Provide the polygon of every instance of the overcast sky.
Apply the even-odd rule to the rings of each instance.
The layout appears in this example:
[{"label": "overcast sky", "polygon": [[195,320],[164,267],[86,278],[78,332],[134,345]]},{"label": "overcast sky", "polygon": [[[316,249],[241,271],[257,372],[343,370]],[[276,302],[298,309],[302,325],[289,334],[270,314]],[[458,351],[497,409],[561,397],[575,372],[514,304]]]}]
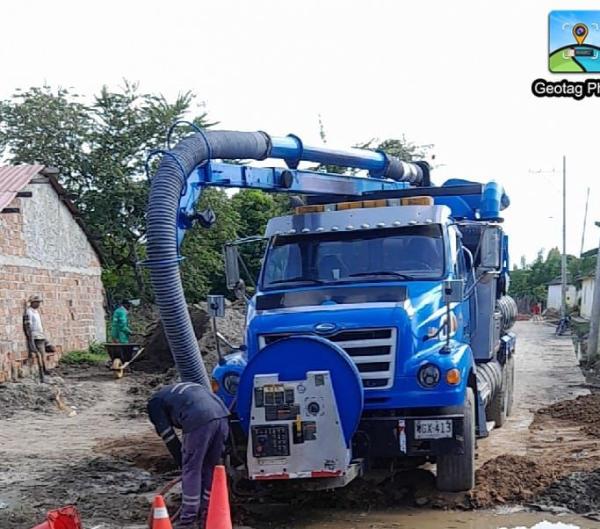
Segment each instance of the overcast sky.
[{"label": "overcast sky", "polygon": [[592,223],[600,217],[599,142],[600,100],[536,99],[529,88],[534,78],[562,79],[547,71],[547,42],[548,12],[553,9],[599,9],[598,2],[522,1],[326,1],[125,1],[23,1],[4,3],[0,11],[0,98],[10,97],[15,88],[44,84],[74,88],[83,94],[95,94],[104,83],[117,88],[124,78],[140,82],[142,90],[173,96],[182,91],[192,90],[224,129],[265,130],[273,135],[298,134],[307,143],[319,143],[318,115],[322,116],[330,145],[344,147],[372,138],[405,137],[417,143],[432,143],[439,167],[433,177],[438,184],[450,177],[501,181],[512,198],[512,206],[505,212],[507,228],[512,238],[512,258],[517,262],[522,254],[533,260],[539,248],[548,249],[561,243],[561,169],[563,153],[567,155],[568,198],[568,252],[579,254],[586,188],[591,187],[590,211],[585,249],[596,246],[600,232]]}]

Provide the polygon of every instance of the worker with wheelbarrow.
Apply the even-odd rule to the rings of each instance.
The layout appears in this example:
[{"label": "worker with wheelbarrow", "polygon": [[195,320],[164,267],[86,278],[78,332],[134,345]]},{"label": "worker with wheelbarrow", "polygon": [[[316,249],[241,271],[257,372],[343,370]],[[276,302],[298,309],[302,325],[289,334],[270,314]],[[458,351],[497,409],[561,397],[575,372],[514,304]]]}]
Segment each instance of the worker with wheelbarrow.
[{"label": "worker with wheelbarrow", "polygon": [[118,308],[114,311],[111,322],[111,335],[113,343],[118,343],[125,344],[129,343],[129,338],[132,332],[129,326],[128,316],[131,304],[127,299],[118,304]]}]

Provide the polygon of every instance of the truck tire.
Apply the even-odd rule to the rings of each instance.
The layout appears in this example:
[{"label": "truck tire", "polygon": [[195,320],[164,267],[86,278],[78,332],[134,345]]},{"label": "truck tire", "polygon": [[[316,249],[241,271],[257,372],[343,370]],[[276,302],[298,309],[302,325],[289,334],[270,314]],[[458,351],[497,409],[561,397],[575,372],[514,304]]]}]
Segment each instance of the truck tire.
[{"label": "truck tire", "polygon": [[508,361],[507,366],[508,386],[508,390],[506,412],[507,417],[511,415],[514,401],[514,391],[515,365],[514,356],[511,356]]},{"label": "truck tire", "polygon": [[506,421],[508,406],[509,386],[510,382],[508,374],[510,367],[508,359],[502,370],[501,382],[500,386],[496,391],[489,405],[487,413],[487,419],[494,422],[496,428],[502,427]]},{"label": "truck tire", "polygon": [[467,387],[464,409],[464,453],[461,455],[441,455],[437,457],[437,474],[436,483],[438,490],[448,492],[454,492],[467,491],[473,488],[475,481],[475,402],[473,390]]}]

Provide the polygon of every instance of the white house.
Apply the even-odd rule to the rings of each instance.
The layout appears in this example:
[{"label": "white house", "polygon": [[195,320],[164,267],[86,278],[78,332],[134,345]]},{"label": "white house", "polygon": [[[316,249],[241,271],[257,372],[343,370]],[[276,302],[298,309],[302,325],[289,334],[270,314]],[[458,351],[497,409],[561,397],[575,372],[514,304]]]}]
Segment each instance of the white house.
[{"label": "white house", "polygon": [[[560,310],[561,306],[562,291],[561,284],[561,276],[555,278],[546,285],[548,285],[547,300],[546,307],[551,309]],[[572,306],[576,305],[577,295],[576,287],[572,284],[568,283],[566,293],[566,302],[567,306]]]},{"label": "white house", "polygon": [[594,274],[591,273],[580,278],[580,289],[579,293],[580,299],[580,316],[587,319],[591,318],[593,295],[595,281]]},{"label": "white house", "polygon": [[[595,265],[594,268],[588,273],[577,278],[578,288],[578,299],[580,307],[580,317],[590,320],[591,316],[593,300],[593,294],[595,282]],[[594,248],[583,253],[581,257],[586,259],[589,258],[595,258],[598,252],[598,248]]]}]

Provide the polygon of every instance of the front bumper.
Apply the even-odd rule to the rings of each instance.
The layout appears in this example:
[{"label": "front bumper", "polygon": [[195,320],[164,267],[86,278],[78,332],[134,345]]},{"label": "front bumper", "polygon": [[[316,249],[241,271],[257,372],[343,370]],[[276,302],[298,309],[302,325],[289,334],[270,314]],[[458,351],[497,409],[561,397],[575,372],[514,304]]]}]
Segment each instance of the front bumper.
[{"label": "front bumper", "polygon": [[[436,410],[420,410],[402,411],[392,416],[369,416],[363,417],[353,438],[353,456],[368,460],[404,457],[422,457],[442,455],[459,455],[464,453],[464,417],[457,408],[443,408]],[[433,439],[423,439],[417,438],[416,431],[417,420],[450,420],[452,424],[452,434],[448,437]]]}]

